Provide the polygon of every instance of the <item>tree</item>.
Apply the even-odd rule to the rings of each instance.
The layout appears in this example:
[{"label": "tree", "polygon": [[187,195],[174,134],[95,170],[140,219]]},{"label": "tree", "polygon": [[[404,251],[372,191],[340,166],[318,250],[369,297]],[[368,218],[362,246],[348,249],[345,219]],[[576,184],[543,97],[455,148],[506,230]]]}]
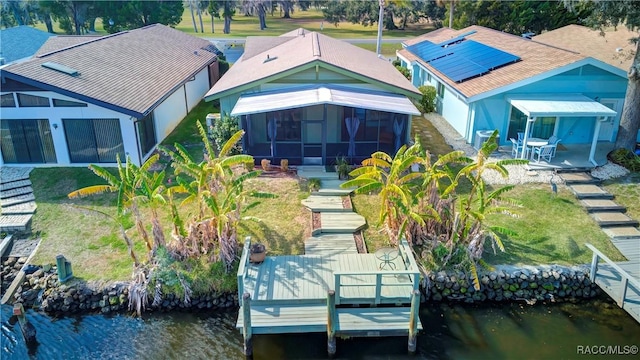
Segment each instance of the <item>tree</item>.
[{"label": "tree", "polygon": [[219,2],[214,0],[210,0],[208,4],[207,10],[211,17],[211,32],[215,34],[214,21],[214,17],[219,19],[220,17],[219,10],[220,10],[219,6]]},{"label": "tree", "polygon": [[187,2],[188,4],[194,30],[195,33],[198,33],[198,26],[197,28],[194,12],[194,7],[197,7],[197,0],[188,0]]},{"label": "tree", "polygon": [[228,35],[230,32],[230,27],[232,18],[235,14],[235,10],[238,3],[234,0],[215,0],[217,8],[222,10],[222,16],[224,20],[224,24],[223,33]]},{"label": "tree", "polygon": [[293,13],[294,9],[293,10],[294,1],[292,0],[280,0],[278,1],[281,5],[281,7],[284,12],[283,18],[287,19],[291,18],[290,14]]},{"label": "tree", "polygon": [[92,1],[60,0],[53,1],[42,1],[41,5],[50,10],[51,17],[58,22],[60,27],[64,30],[66,34],[71,34],[80,35],[86,32],[87,26],[88,15],[90,7],[94,5]]},{"label": "tree", "polygon": [[[615,147],[630,150],[634,150],[638,131],[640,128],[640,40],[635,38],[636,48],[632,63],[627,75],[628,79],[628,84]],[[593,12],[586,22],[593,27],[602,29],[603,27],[614,26],[625,26],[632,31],[636,31],[640,30],[640,2],[629,0],[611,1],[589,0],[564,0],[564,4],[570,9],[574,9],[578,5],[585,2],[593,4]]]},{"label": "tree", "polygon": [[183,2],[179,1],[170,1],[154,0],[150,1],[138,0],[124,2],[116,1],[97,1],[93,3],[94,9],[96,16],[104,19],[103,24],[105,30],[110,33],[114,33],[126,30],[134,29],[157,23],[171,26],[175,26],[180,23],[184,11]]}]

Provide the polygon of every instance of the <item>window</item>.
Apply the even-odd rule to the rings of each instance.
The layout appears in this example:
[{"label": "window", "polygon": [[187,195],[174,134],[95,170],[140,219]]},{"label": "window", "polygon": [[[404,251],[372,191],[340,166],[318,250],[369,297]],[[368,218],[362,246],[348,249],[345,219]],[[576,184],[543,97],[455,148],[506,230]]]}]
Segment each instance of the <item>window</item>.
[{"label": "window", "polygon": [[438,97],[442,99],[444,97],[445,89],[444,84],[443,84],[439,82],[437,84],[437,93]]},{"label": "window", "polygon": [[50,106],[49,102],[49,98],[38,96],[26,94],[18,93],[18,102],[20,107],[48,107]]},{"label": "window", "polygon": [[70,159],[72,163],[115,163],[117,154],[124,161],[124,149],[119,119],[62,119],[63,123],[69,152]]},{"label": "window", "polygon": [[[270,112],[267,113],[266,122],[266,129],[269,129],[268,126],[270,120],[276,118],[276,141],[301,141],[301,120],[303,116],[303,109],[299,108],[293,109],[280,111]],[[266,139],[271,139],[268,135]]]},{"label": "window", "polygon": [[59,99],[52,99],[54,108],[55,107],[85,107],[89,106],[86,103],[71,101]]},{"label": "window", "polygon": [[[553,135],[554,133],[556,121],[557,117],[538,117],[535,122],[531,125],[529,138],[531,137],[547,139]],[[518,138],[517,133],[520,132],[524,132],[526,128],[527,116],[518,109],[512,106],[509,124],[508,135],[509,138]]]},{"label": "window", "polygon": [[136,127],[138,135],[141,157],[143,157],[155,146],[156,142],[155,130],[153,118],[153,112],[144,117],[136,122]]},{"label": "window", "polygon": [[54,163],[57,161],[48,119],[32,119],[8,120],[4,119],[0,121],[0,135],[1,139],[0,143],[3,159],[5,163]]},{"label": "window", "polygon": [[0,107],[14,107],[16,106],[14,96],[13,98],[13,93],[8,93],[10,94],[2,94],[1,96]]},{"label": "window", "polygon": [[432,77],[430,73],[428,71],[427,74],[427,82],[430,84],[432,80]]}]

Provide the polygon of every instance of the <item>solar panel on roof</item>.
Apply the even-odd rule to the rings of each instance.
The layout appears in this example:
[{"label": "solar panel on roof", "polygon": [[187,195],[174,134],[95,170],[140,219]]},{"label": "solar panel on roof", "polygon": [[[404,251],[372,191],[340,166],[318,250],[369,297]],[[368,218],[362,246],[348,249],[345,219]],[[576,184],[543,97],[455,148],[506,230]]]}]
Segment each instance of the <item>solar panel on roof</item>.
[{"label": "solar panel on roof", "polygon": [[453,44],[460,41],[465,40],[466,36],[472,35],[472,34],[476,33],[476,30],[474,30],[463,34],[459,36],[442,42],[436,45],[443,47],[447,45]]},{"label": "solar panel on roof", "polygon": [[432,60],[449,55],[454,51],[449,48],[443,48],[437,45],[425,40],[417,44],[412,45],[406,48],[406,49],[419,57],[426,62],[432,61]]},{"label": "solar panel on roof", "polygon": [[458,54],[491,70],[504,65],[520,60],[519,57],[501,50],[471,40],[467,40],[460,44],[456,45],[455,49],[455,53]]},{"label": "solar panel on roof", "polygon": [[460,82],[470,78],[478,76],[489,72],[489,69],[455,53],[451,55],[440,59],[435,60],[430,63],[433,67],[455,82]]}]

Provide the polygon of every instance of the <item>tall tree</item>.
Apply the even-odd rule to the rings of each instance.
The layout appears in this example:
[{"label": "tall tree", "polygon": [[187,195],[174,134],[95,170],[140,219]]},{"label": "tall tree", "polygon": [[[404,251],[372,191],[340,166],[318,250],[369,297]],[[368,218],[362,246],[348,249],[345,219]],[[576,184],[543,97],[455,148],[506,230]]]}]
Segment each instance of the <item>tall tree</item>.
[{"label": "tall tree", "polygon": [[281,7],[284,12],[283,18],[291,18],[290,14],[293,13],[294,9],[293,11],[294,1],[292,0],[278,0],[281,5]]},{"label": "tall tree", "polygon": [[182,15],[184,11],[183,2],[179,1],[170,1],[154,0],[150,1],[138,0],[124,2],[116,1],[96,1],[94,5],[97,16],[105,20],[103,24],[105,30],[110,33],[115,33],[120,31],[134,29],[156,23],[172,26],[179,24],[182,19]]},{"label": "tall tree", "polygon": [[[627,75],[628,79],[627,89],[616,142],[616,147],[630,150],[634,150],[638,131],[640,126],[640,32],[635,39],[636,47],[632,63]],[[624,26],[633,31],[640,31],[640,2],[632,0],[606,1],[595,0],[565,0],[564,3],[568,8],[573,9],[581,3],[587,2],[593,4],[593,11],[591,15],[587,20],[590,25],[596,28],[601,28],[611,26]]]},{"label": "tall tree", "polygon": [[209,0],[207,10],[211,17],[211,32],[215,34],[214,19],[215,18],[220,18],[219,9],[220,11],[220,5],[218,1],[213,0]]},{"label": "tall tree", "polygon": [[222,16],[224,20],[224,24],[223,33],[226,34],[230,34],[230,29],[232,18],[235,15],[237,4],[236,0],[215,0],[219,9],[222,9]]},{"label": "tall tree", "polygon": [[195,18],[194,9],[196,6],[197,0],[189,0],[187,1],[191,17],[194,30],[195,33],[198,33],[198,27],[197,27]]}]

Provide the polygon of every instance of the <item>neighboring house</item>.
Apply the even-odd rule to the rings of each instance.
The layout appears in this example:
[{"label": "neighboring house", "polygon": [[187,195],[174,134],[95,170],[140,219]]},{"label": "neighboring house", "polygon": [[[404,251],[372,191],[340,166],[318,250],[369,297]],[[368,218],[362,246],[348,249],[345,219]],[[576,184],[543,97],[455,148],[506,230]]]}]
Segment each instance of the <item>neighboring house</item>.
[{"label": "neighboring house", "polygon": [[[443,28],[404,42],[402,50],[397,53],[404,66],[411,70],[413,85],[432,85],[437,89],[436,109],[470,144],[479,145],[486,136],[485,130],[499,130],[501,145],[510,144],[509,138],[517,138],[517,132],[526,132],[528,137],[548,138],[555,134],[565,144],[591,144],[589,159],[592,163],[597,141],[615,142],[627,85],[626,69],[562,47],[551,45],[479,26],[472,26],[461,30]],[[577,43],[590,41],[577,37],[569,40]]]},{"label": "neighboring house", "polygon": [[300,29],[275,37],[248,37],[243,55],[204,97],[207,102],[219,98],[221,112],[238,116],[241,127],[247,132],[243,140],[243,149],[259,161],[263,158],[271,159],[273,163],[285,158],[292,164],[333,164],[337,157],[343,156],[354,162],[362,160],[379,150],[391,153],[409,141],[411,116],[420,114],[409,98],[419,98],[419,91],[387,61],[366,50],[315,32]]},{"label": "neighboring house", "polygon": [[0,66],[29,58],[51,37],[56,35],[25,25],[9,28],[0,30]]},{"label": "neighboring house", "polygon": [[210,42],[183,33],[163,25],[158,24],[102,37],[78,37],[68,36],[51,38],[32,59],[3,67],[0,71],[2,81],[0,127],[2,164],[53,166],[85,166],[90,163],[115,164],[117,154],[123,162],[128,155],[136,165],[144,161],[159,142],[167,136],[217,80],[218,69],[217,58]]}]

